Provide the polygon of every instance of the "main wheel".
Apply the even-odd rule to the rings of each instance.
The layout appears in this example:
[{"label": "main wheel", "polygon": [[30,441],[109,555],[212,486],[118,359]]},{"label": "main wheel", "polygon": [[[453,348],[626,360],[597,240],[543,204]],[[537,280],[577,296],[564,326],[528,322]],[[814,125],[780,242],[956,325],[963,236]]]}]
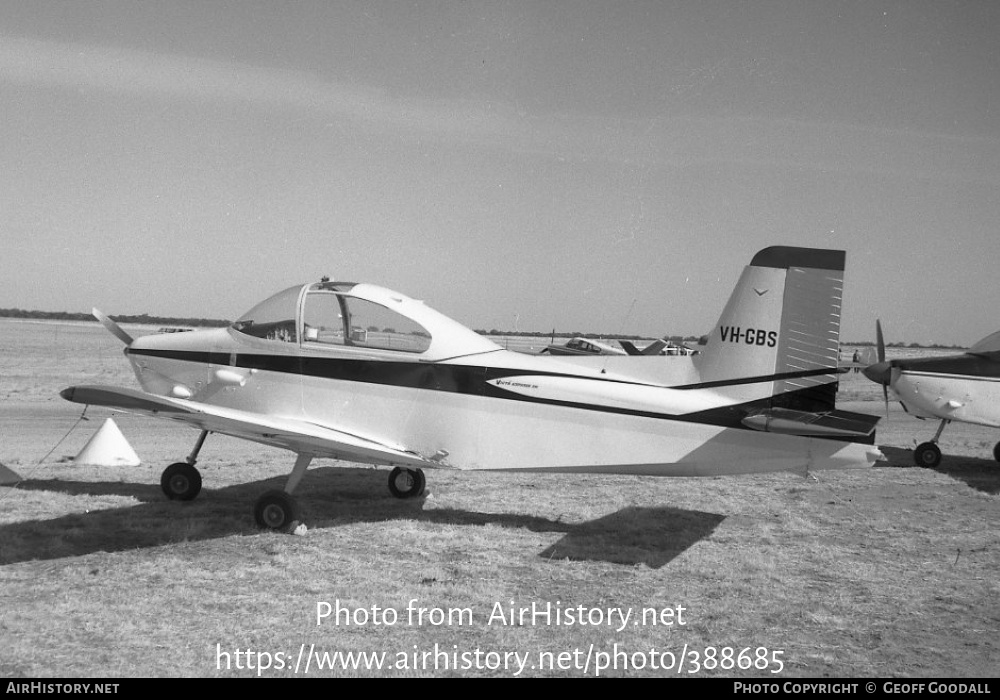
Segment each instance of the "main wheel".
[{"label": "main wheel", "polygon": [[404,499],[413,498],[422,496],[425,490],[426,480],[422,469],[407,469],[396,467],[390,472],[388,485],[390,491],[394,497]]},{"label": "main wheel", "polygon": [[299,507],[296,499],[284,491],[278,490],[270,490],[259,497],[255,505],[254,514],[257,525],[262,528],[281,531],[288,530],[295,526],[301,519]]},{"label": "main wheel", "polygon": [[995,446],[993,452],[994,457],[999,463],[1000,461],[1000,442],[998,442]]},{"label": "main wheel", "polygon": [[193,466],[185,462],[180,462],[169,465],[163,472],[161,476],[161,487],[166,496],[172,500],[188,501],[193,499],[199,494],[202,484],[202,479],[198,470]]},{"label": "main wheel", "polygon": [[930,468],[937,467],[940,463],[942,455],[940,450],[936,444],[929,442],[918,445],[914,452],[914,461],[919,466]]}]

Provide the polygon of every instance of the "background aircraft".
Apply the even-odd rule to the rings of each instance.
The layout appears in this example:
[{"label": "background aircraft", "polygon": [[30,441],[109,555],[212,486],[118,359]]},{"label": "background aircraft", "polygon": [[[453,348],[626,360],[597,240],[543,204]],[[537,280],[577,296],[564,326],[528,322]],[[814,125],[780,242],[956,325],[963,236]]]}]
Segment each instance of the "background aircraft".
[{"label": "background aircraft", "polygon": [[637,348],[631,341],[623,340],[618,341],[627,354],[632,355],[688,355],[695,354],[696,351],[682,345],[677,345],[664,339],[654,341],[648,345],[642,348]]},{"label": "background aircraft", "polygon": [[262,528],[288,529],[302,518],[293,493],[314,457],[324,457],[390,466],[389,489],[397,497],[417,497],[425,491],[424,468],[638,474],[658,476],[694,476],[869,466],[882,456],[873,445],[877,417],[836,410],[840,304],[845,256],[842,251],[778,247],[761,250],[744,270],[702,352],[693,356],[641,356],[615,355],[550,357],[509,351],[414,299],[376,285],[324,280],[290,287],[255,306],[227,328],[134,338],[96,310],[103,324],[122,341],[142,389],[76,385],[60,392],[65,399],[186,422],[201,431],[191,455],[164,470],[160,486],[170,499],[188,500],[200,493],[201,475],[194,466],[208,433],[216,432],[287,449],[298,455],[284,489],[265,492],[255,503],[255,519]]},{"label": "background aircraft", "polygon": [[664,339],[655,340],[640,349],[634,343],[628,340],[618,340],[619,348],[591,339],[579,337],[575,337],[563,344],[550,343],[540,354],[563,355],[686,355],[695,353],[688,348],[670,343]]},{"label": "background aircraft", "polygon": [[559,344],[553,342],[543,349],[539,354],[563,355],[624,355],[628,354],[625,349],[615,347],[598,341],[580,337],[574,337],[565,343]]},{"label": "background aircraft", "polygon": [[[888,402],[888,390],[892,391],[907,412],[918,418],[941,420],[933,439],[917,446],[914,451],[914,461],[918,466],[935,467],[940,463],[942,455],[937,444],[946,425],[953,420],[1000,428],[1000,332],[995,333],[978,342],[966,353],[928,358],[886,360],[881,324],[876,322],[878,362],[862,369],[865,376],[882,386],[884,397]],[[1000,441],[993,449],[994,458],[1000,461]]]}]

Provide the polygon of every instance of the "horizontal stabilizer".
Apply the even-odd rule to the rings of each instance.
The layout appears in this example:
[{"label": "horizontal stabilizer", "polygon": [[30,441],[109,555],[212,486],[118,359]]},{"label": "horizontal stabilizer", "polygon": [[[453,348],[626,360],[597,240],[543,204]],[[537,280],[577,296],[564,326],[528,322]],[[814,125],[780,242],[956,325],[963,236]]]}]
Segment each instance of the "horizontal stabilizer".
[{"label": "horizontal stabilizer", "polygon": [[760,431],[801,436],[839,438],[865,442],[873,442],[878,417],[838,410],[819,413],[777,408],[763,410],[746,416],[742,421],[743,425]]}]

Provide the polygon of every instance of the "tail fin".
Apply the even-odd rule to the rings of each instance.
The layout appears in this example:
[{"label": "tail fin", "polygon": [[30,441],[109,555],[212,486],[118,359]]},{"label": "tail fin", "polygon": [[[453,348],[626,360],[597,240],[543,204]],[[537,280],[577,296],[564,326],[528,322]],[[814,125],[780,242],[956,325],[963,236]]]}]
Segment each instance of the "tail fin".
[{"label": "tail fin", "polygon": [[720,393],[744,402],[762,401],[761,408],[785,408],[816,413],[833,410],[837,388],[840,316],[845,262],[845,251],[788,247],[772,247],[759,251],[744,270],[703,351],[696,359],[702,385],[712,386]]}]

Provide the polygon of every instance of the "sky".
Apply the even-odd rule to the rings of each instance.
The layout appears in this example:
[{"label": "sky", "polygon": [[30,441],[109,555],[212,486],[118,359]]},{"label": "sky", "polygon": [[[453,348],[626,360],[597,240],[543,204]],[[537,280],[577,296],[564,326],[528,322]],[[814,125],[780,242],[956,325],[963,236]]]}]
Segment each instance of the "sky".
[{"label": "sky", "polygon": [[876,319],[881,319],[887,341],[970,345],[1000,326],[1000,3],[989,1],[651,1],[384,2],[165,0],[0,1],[0,307],[233,319],[279,289],[322,278],[371,282],[403,292],[478,330],[701,336],[715,323],[742,269],[757,251],[774,244],[847,250],[841,338],[843,342],[874,340]]}]

